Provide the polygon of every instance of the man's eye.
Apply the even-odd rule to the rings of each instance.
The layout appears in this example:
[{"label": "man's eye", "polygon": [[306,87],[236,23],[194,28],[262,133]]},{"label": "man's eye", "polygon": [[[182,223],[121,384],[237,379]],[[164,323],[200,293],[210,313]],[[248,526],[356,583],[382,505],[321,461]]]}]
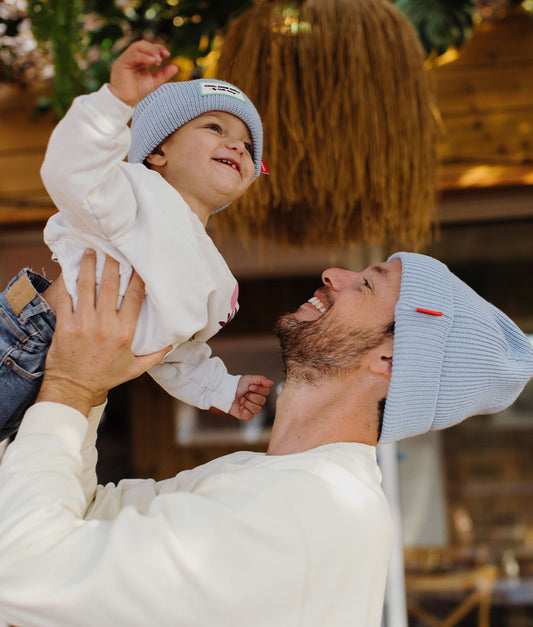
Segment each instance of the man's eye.
[{"label": "man's eye", "polygon": [[372,290],[373,289],[371,284],[370,283],[367,279],[363,277],[363,284],[366,288],[367,287]]},{"label": "man's eye", "polygon": [[253,155],[253,148],[251,143],[245,142],[244,144],[246,149],[249,153],[252,157]]}]

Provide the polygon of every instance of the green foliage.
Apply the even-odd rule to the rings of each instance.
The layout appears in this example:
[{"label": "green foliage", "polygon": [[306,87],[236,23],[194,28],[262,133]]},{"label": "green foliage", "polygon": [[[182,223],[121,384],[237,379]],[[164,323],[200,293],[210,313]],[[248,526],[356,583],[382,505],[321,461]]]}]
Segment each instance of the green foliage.
[{"label": "green foliage", "polygon": [[29,0],[28,7],[34,37],[40,44],[49,48],[52,54],[54,69],[54,90],[53,105],[59,115],[63,115],[76,95],[96,89],[109,79],[110,66],[123,49],[132,41],[142,38],[163,42],[174,56],[180,55],[194,60],[210,51],[217,34],[222,33],[228,21],[252,4],[252,0],[175,0],[155,2],[151,0],[112,1],[106,0]]},{"label": "green foliage", "polygon": [[83,56],[82,39],[80,32],[80,17],[82,6],[82,0],[29,0],[28,5],[28,10],[32,25],[34,36],[38,42],[50,42],[54,65],[54,83],[53,104],[55,109],[60,115],[68,109],[74,95],[84,90],[84,77],[80,66],[80,62]]},{"label": "green foliage", "polygon": [[473,25],[473,19],[476,6],[474,0],[396,0],[396,5],[410,20],[418,32],[422,43],[427,54],[435,53],[442,54],[451,46],[460,47],[469,38]]}]

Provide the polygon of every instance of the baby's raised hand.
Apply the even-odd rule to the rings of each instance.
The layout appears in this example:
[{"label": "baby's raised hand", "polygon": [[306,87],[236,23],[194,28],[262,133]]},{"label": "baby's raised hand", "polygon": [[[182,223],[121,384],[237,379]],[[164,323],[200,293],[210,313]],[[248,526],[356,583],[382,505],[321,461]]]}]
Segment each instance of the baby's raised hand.
[{"label": "baby's raised hand", "polygon": [[130,106],[134,106],[147,95],[174,76],[178,70],[177,66],[172,64],[167,65],[152,73],[149,68],[155,66],[160,66],[164,59],[170,56],[169,51],[161,45],[149,42],[144,39],[133,43],[120,55],[112,66],[110,78],[110,90],[118,98]]},{"label": "baby's raised hand", "polygon": [[229,412],[233,416],[242,420],[250,420],[255,415],[259,413],[266,401],[266,397],[270,394],[270,387],[274,384],[270,379],[260,375],[242,375],[239,381],[235,399]]}]

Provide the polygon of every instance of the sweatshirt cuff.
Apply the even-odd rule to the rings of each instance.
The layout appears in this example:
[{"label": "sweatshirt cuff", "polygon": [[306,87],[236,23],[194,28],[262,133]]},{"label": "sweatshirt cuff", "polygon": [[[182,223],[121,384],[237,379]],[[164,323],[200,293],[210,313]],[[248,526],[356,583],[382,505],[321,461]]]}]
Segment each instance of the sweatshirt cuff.
[{"label": "sweatshirt cuff", "polygon": [[218,388],[212,389],[210,394],[211,406],[212,406],[228,414],[235,399],[238,385],[241,375],[231,375],[228,373],[225,378],[222,385]]},{"label": "sweatshirt cuff", "polygon": [[88,426],[88,420],[81,412],[69,406],[47,401],[43,401],[33,405],[26,411],[17,435],[16,439],[34,435],[48,435],[53,434],[67,443],[68,447],[80,448],[87,432]]},{"label": "sweatshirt cuff", "polygon": [[114,133],[116,128],[127,124],[133,114],[134,108],[128,105],[112,94],[109,88],[109,84],[106,83],[97,91],[90,94],[84,95],[78,97],[79,104],[85,108],[89,113],[95,124],[102,127],[103,132]]}]

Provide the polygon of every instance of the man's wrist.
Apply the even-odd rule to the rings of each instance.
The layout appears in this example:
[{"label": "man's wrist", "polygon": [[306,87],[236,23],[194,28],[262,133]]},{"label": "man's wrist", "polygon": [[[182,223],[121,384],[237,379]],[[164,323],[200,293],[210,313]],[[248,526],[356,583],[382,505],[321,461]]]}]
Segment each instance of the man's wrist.
[{"label": "man's wrist", "polygon": [[78,382],[63,378],[56,377],[52,375],[45,374],[36,402],[43,402],[45,401],[58,403],[72,407],[87,417],[92,407],[101,404],[105,398],[101,399],[97,399],[93,393]]}]

